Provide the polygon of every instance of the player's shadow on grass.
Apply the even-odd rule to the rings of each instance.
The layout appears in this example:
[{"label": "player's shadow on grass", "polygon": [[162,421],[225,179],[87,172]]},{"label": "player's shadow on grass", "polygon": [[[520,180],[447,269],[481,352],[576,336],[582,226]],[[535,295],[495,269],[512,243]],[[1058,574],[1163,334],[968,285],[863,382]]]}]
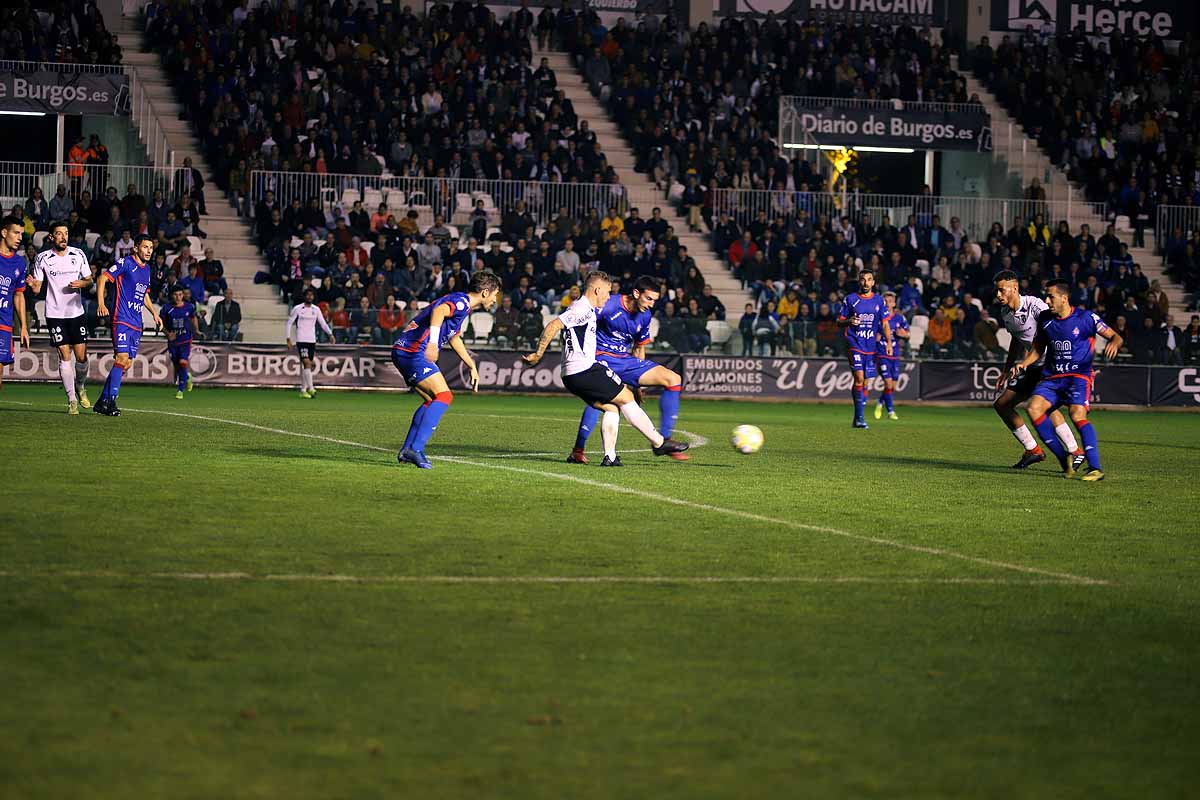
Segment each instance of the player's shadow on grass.
[{"label": "player's shadow on grass", "polygon": [[1110,439],[1103,439],[1100,444],[1109,444],[1128,445],[1138,447],[1147,447],[1180,449],[1185,450],[1200,451],[1200,446],[1181,444],[1175,444],[1163,442],[1145,442],[1128,440]]},{"label": "player's shadow on grass", "polygon": [[324,461],[335,461],[364,464],[377,464],[387,460],[385,453],[376,453],[356,452],[343,448],[323,448],[319,450],[301,451],[281,447],[259,446],[225,446],[222,451],[232,455],[255,456],[276,459],[310,459]]}]

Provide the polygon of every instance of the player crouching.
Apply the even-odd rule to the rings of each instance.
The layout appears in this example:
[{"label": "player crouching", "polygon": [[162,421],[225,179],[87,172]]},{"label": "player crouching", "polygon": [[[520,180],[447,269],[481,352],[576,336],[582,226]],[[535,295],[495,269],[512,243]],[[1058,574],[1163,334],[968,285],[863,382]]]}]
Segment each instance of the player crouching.
[{"label": "player crouching", "polygon": [[563,337],[562,380],[566,388],[589,405],[603,412],[601,423],[604,457],[601,466],[610,467],[622,466],[616,447],[620,415],[624,416],[651,443],[655,456],[678,454],[688,450],[688,444],[665,437],[656,430],[644,410],[636,403],[633,393],[610,368],[596,360],[597,310],[605,307],[611,295],[611,277],[599,271],[590,274],[586,280],[583,296],[547,325],[540,339],[537,351],[524,357],[528,364],[535,365],[540,361],[551,341],[561,332]]},{"label": "player crouching", "polygon": [[409,323],[393,345],[392,356],[393,363],[409,385],[424,400],[413,416],[407,436],[397,458],[400,463],[411,463],[422,469],[432,469],[432,464],[425,454],[424,449],[454,397],[437,365],[439,348],[447,342],[469,370],[473,391],[478,391],[479,376],[476,365],[460,338],[471,312],[492,308],[499,296],[501,287],[499,278],[491,271],[479,271],[472,276],[467,291],[448,294],[425,308]]}]

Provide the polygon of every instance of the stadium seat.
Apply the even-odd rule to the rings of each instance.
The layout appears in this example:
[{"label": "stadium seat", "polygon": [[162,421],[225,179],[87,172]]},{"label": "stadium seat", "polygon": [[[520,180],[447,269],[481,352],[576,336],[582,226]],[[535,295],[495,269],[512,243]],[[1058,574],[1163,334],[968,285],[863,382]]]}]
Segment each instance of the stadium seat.
[{"label": "stadium seat", "polygon": [[369,241],[362,241],[361,246],[366,252],[369,258],[375,246],[375,242]]},{"label": "stadium seat", "polygon": [[926,328],[913,326],[910,331],[910,335],[909,344],[912,354],[916,355],[920,350],[926,338]]},{"label": "stadium seat", "polygon": [[32,242],[35,248],[39,250],[41,249],[48,235],[48,231],[36,231],[32,237]]},{"label": "stadium seat", "polygon": [[919,314],[914,316],[911,322],[911,327],[914,329],[919,329],[924,332],[928,329],[929,317],[923,314]]},{"label": "stadium seat", "polygon": [[930,262],[926,259],[917,259],[914,265],[918,268],[922,275],[929,275],[931,270]]},{"label": "stadium seat", "polygon": [[45,314],[46,300],[37,300],[34,304],[34,314],[37,319],[37,323],[34,329],[36,330],[46,328],[46,318]]},{"label": "stadium seat", "polygon": [[979,310],[982,311],[984,310],[984,306],[979,298],[972,298],[971,303],[973,305]]},{"label": "stadium seat", "polygon": [[473,341],[478,342],[486,342],[494,326],[494,318],[492,314],[485,311],[472,313],[470,316],[470,324],[474,332]]},{"label": "stadium seat", "polygon": [[658,336],[660,328],[660,324],[657,317],[652,317],[650,322],[649,331],[649,336],[653,344],[657,344]]},{"label": "stadium seat", "polygon": [[343,190],[340,198],[342,205],[348,208],[352,207],[353,203],[361,199],[361,195],[357,189],[347,188]]},{"label": "stadium seat", "polygon": [[187,237],[187,240],[190,246],[191,253],[194,257],[199,258],[203,252],[203,240],[197,236],[192,235]]},{"label": "stadium seat", "polygon": [[718,320],[711,320],[707,322],[706,327],[711,337],[711,343],[713,347],[723,350],[732,337],[733,329],[727,322]]},{"label": "stadium seat", "polygon": [[418,311],[422,310],[429,306],[429,302],[425,301],[417,301],[417,307]]},{"label": "stadium seat", "polygon": [[165,263],[168,267],[172,266],[178,256],[176,253],[171,253],[166,256]]},{"label": "stadium seat", "polygon": [[366,188],[363,192],[362,200],[366,210],[370,213],[374,213],[380,203],[383,202],[383,194],[379,189],[373,188]]},{"label": "stadium seat", "polygon": [[154,331],[155,327],[154,319],[149,309],[143,307],[142,312],[142,323],[143,331]]},{"label": "stadium seat", "polygon": [[996,331],[996,337],[1001,347],[1007,352],[1010,348],[1012,336],[1010,332],[1002,327]]},{"label": "stadium seat", "polygon": [[93,250],[97,241],[99,240],[101,234],[94,232],[89,232],[85,234],[85,243],[89,251]]}]

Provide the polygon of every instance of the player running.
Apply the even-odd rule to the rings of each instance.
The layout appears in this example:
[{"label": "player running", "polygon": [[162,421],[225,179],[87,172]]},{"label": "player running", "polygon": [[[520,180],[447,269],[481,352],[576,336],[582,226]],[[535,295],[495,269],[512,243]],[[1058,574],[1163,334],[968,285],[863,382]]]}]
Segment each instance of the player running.
[{"label": "player running", "polygon": [[294,326],[297,332],[296,346],[301,362],[301,379],[300,396],[305,399],[312,399],[316,395],[312,372],[316,353],[316,329],[318,324],[331,339],[333,334],[320,308],[314,305],[315,293],[312,289],[306,289],[302,294],[303,302],[293,307],[285,326],[285,337],[289,350],[293,345],[292,332]]},{"label": "player running", "polygon": [[453,397],[445,378],[438,368],[437,361],[441,346],[448,343],[469,370],[472,390],[478,392],[479,377],[476,365],[460,337],[471,312],[491,308],[500,296],[501,286],[499,278],[493,272],[482,270],[472,276],[466,291],[447,294],[422,310],[406,327],[393,344],[392,361],[406,382],[424,401],[415,411],[407,436],[397,457],[400,463],[411,463],[422,469],[433,469],[424,451],[440,420],[452,402]]},{"label": "player running", "polygon": [[[659,298],[658,283],[647,275],[636,280],[630,295],[611,296],[597,316],[597,338],[596,361],[613,371],[623,383],[633,386],[658,386],[664,388],[659,400],[660,416],[660,434],[670,439],[679,411],[682,378],[678,373],[645,358],[645,347],[651,341],[649,333],[653,307]],[[584,447],[601,414],[597,408],[588,405],[583,412],[574,448],[566,459],[568,463],[587,464]],[[670,454],[675,460],[686,460],[690,457],[684,452]]]},{"label": "player running", "polygon": [[106,303],[106,291],[108,282],[116,282],[111,324],[114,348],[114,361],[100,398],[92,408],[95,413],[108,416],[120,416],[117,400],[124,371],[128,369],[137,355],[143,330],[143,307],[151,313],[157,331],[162,325],[162,321],[153,305],[145,295],[149,287],[150,271],[149,263],[153,254],[154,242],[148,235],[142,234],[135,238],[134,251],[101,274],[97,285],[98,315],[105,318],[111,312]]},{"label": "player running", "polygon": [[86,409],[92,407],[85,389],[88,366],[87,346],[88,332],[81,292],[94,283],[87,257],[80,249],[69,246],[69,227],[65,221],[55,221],[50,227],[51,248],[42,252],[36,257],[33,273],[26,280],[34,296],[41,292],[44,283],[47,287],[45,314],[51,341],[59,356],[59,373],[68,401],[68,415],[78,415],[80,406]]},{"label": "player running", "polygon": [[1087,418],[1094,372],[1095,336],[1108,340],[1103,354],[1110,360],[1115,358],[1123,341],[1121,336],[1111,329],[1093,312],[1072,306],[1070,302],[1071,285],[1065,281],[1052,281],[1047,288],[1048,310],[1038,317],[1038,331],[1031,349],[1008,373],[1012,380],[1045,356],[1044,374],[1029,400],[1028,411],[1043,442],[1059,459],[1065,478],[1074,476],[1075,468],[1070,455],[1059,442],[1054,428],[1046,417],[1047,411],[1059,405],[1068,405],[1070,415],[1083,440],[1089,469],[1082,478],[1085,482],[1103,480],[1096,433]]},{"label": "player running", "polygon": [[852,394],[854,409],[853,427],[865,429],[869,427],[865,420],[865,410],[867,399],[866,379],[876,376],[876,354],[881,346],[888,357],[895,351],[891,326],[882,324],[889,311],[883,300],[874,292],[875,276],[871,269],[862,269],[859,274],[860,290],[846,296],[836,324],[845,329],[849,360],[854,379]]},{"label": "player running", "polygon": [[[1011,468],[1023,469],[1045,460],[1044,452],[1030,433],[1017,410],[1018,405],[1029,400],[1043,376],[1042,361],[1035,362],[1017,381],[1007,380],[1008,373],[1031,348],[1038,329],[1038,316],[1050,308],[1045,301],[1035,296],[1020,294],[1018,276],[1014,271],[1006,270],[997,274],[994,280],[1003,324],[1012,336],[1004,370],[994,387],[1001,392],[992,405],[994,409],[1024,449],[1022,457]],[[1072,456],[1072,469],[1077,469],[1086,458],[1060,411],[1052,409],[1050,419],[1061,443]],[[1034,415],[1027,409],[1031,419]]]},{"label": "player running", "polygon": [[175,368],[177,391],[175,397],[178,401],[183,399],[185,390],[190,392],[193,388],[193,382],[189,370],[190,350],[194,334],[199,335],[199,327],[194,304],[185,301],[183,288],[174,288],[171,293],[171,305],[163,309],[161,313],[165,323],[168,342],[168,353]]},{"label": "player running", "polygon": [[24,233],[24,220],[11,216],[5,216],[0,221],[0,389],[2,385],[4,367],[13,363],[15,354],[12,331],[14,315],[21,325],[20,342],[27,350],[30,346],[24,292],[26,281],[27,261],[19,251]]},{"label": "player running", "polygon": [[893,394],[901,373],[901,340],[910,338],[908,319],[896,311],[896,294],[890,290],[882,294],[888,314],[883,319],[883,326],[891,329],[892,337],[892,354],[887,354],[883,339],[878,342],[875,358],[877,371],[884,382],[884,389],[876,405],[874,413],[875,419],[881,419],[885,406],[889,420],[899,420],[894,408]]},{"label": "player running", "polygon": [[537,365],[551,342],[561,331],[563,335],[562,380],[566,389],[603,413],[601,428],[604,450],[603,467],[619,467],[623,465],[615,450],[620,418],[618,411],[649,440],[657,457],[686,451],[689,445],[664,436],[656,430],[645,411],[636,403],[633,393],[610,368],[597,361],[597,310],[605,307],[611,295],[611,277],[597,270],[587,276],[582,297],[571,304],[565,312],[550,322],[542,333],[537,351],[523,357],[528,364]]}]

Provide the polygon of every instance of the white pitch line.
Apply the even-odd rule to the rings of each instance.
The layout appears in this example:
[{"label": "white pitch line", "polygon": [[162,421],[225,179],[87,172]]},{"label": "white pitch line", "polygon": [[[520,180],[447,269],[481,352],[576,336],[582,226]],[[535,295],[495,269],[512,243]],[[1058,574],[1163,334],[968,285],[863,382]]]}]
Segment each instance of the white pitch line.
[{"label": "white pitch line", "polygon": [[[480,458],[501,459],[527,457],[531,458],[553,456],[563,456],[561,451],[554,452],[519,452],[491,455],[481,455]],[[689,439],[691,448],[698,448],[708,445],[709,441],[706,437],[681,429],[676,429],[677,433],[681,434]],[[619,453],[623,454],[652,452],[651,448],[639,448],[635,449],[620,449]],[[602,455],[603,450],[593,450],[592,453],[597,456]]]},{"label": "white pitch line", "polygon": [[804,584],[825,585],[848,584],[922,585],[993,585],[1012,586],[1079,585],[1078,581],[1059,579],[1023,579],[958,577],[934,578],[896,576],[548,576],[398,575],[365,576],[338,574],[256,574],[241,572],[160,572],[82,571],[69,570],[65,571],[35,571],[27,573],[0,570],[0,578],[25,579],[94,579],[314,583],[371,584],[564,585],[591,584],[701,585],[714,584]]},{"label": "white pitch line", "polygon": [[[969,555],[944,549],[908,543],[850,532],[826,526],[814,525],[759,514],[676,498],[639,489],[583,478],[579,476],[478,461],[454,456],[432,456],[433,460],[442,461],[566,481],[673,505],[800,530],[823,533],[848,539],[913,552],[953,559],[982,566],[1012,571],[1086,585],[1108,585],[1110,581]],[[228,419],[151,409],[127,409],[133,411],[229,424],[276,434],[310,439],[380,452],[393,453],[391,449],[314,434],[286,430]]]},{"label": "white pitch line", "polygon": [[0,404],[13,405],[28,406],[32,406],[35,404],[31,402],[16,401],[6,400],[0,400]]}]

